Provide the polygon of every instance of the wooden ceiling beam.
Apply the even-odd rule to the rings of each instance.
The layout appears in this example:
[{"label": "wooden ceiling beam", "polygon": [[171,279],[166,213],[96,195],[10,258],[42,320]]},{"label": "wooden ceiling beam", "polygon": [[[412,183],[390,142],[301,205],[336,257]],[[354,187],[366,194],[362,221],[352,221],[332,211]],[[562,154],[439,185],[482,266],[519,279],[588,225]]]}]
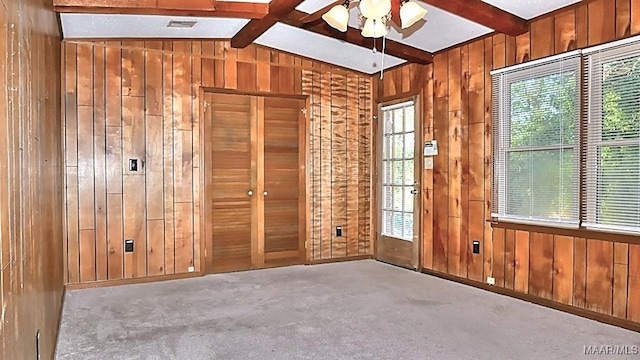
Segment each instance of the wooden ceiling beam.
[{"label": "wooden ceiling beam", "polygon": [[502,33],[513,36],[520,35],[529,31],[529,23],[525,20],[513,14],[491,5],[480,0],[421,0],[426,3],[432,5],[441,9],[490,28]]},{"label": "wooden ceiling beam", "polygon": [[181,0],[53,0],[55,12],[66,13],[83,13],[116,14],[155,15],[215,17],[261,19],[269,14],[269,4],[249,2],[235,2],[208,0],[191,0],[187,1]]},{"label": "wooden ceiling beam", "polygon": [[[314,33],[342,40],[351,44],[367,48],[372,50],[374,42],[372,38],[368,38],[362,37],[360,30],[350,27],[343,33],[334,29],[324,22],[304,24],[303,19],[309,15],[299,11],[293,11],[280,21],[291,26],[303,28]],[[394,56],[414,63],[425,64],[433,63],[433,55],[429,52],[388,39],[386,39],[386,54]],[[382,41],[378,38],[378,45]]]},{"label": "wooden ceiling beam", "polygon": [[277,23],[282,18],[294,10],[303,0],[272,0],[269,5],[269,13],[263,19],[253,19],[248,23],[235,35],[231,38],[231,46],[234,48],[244,48],[252,43],[265,32]]},{"label": "wooden ceiling beam", "polygon": [[335,6],[341,4],[345,1],[343,0],[338,0],[320,9],[313,13],[307,15],[303,18],[301,20],[302,23],[307,24],[313,23],[319,21],[325,13]]}]

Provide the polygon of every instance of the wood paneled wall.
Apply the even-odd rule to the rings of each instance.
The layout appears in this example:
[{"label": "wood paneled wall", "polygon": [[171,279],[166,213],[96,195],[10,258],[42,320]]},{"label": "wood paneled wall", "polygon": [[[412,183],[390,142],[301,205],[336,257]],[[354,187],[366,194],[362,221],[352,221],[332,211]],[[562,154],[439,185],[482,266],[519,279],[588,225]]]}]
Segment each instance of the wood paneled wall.
[{"label": "wood paneled wall", "polygon": [[[372,95],[371,77],[254,45],[238,51],[222,41],[120,41],[114,42],[64,42],[63,50],[65,132],[67,240],[65,244],[68,283],[84,283],[185,273],[191,265],[197,272],[201,270],[200,133],[200,88],[234,89],[243,92],[265,92],[275,94],[308,95],[310,99],[310,152],[308,168],[311,206],[311,237],[308,244],[311,260],[330,259],[370,254],[370,180]],[[134,174],[128,171],[129,158],[146,159],[143,171]],[[123,253],[123,239],[135,239],[135,253]],[[343,226],[343,237],[335,237],[335,226]]]},{"label": "wood paneled wall", "polygon": [[60,126],[60,37],[57,20],[49,0],[0,0],[0,112],[0,257],[1,263],[0,290],[0,359],[36,359],[36,332],[40,330],[40,353],[42,359],[52,359],[55,347],[63,292],[63,257],[62,253],[63,163]]},{"label": "wood paneled wall", "polygon": [[[488,276],[495,277],[497,286],[618,318],[640,322],[640,256],[640,246],[606,239],[606,234],[598,240],[569,236],[553,229],[533,232],[515,229],[493,229],[486,220],[490,217],[492,168],[491,127],[491,70],[609,41],[640,33],[640,14],[637,0],[593,0],[532,21],[530,32],[517,37],[500,34],[489,36],[437,54],[432,65],[423,67],[425,78],[419,86],[411,81],[412,65],[400,67],[386,73],[384,80],[376,83],[378,100],[401,97],[420,91],[424,94],[423,125],[425,140],[435,138],[438,142],[440,154],[436,157],[434,171],[425,170],[423,176],[423,215],[422,254],[423,268],[483,283]],[[471,254],[471,244],[473,240],[481,241],[481,254]]]}]

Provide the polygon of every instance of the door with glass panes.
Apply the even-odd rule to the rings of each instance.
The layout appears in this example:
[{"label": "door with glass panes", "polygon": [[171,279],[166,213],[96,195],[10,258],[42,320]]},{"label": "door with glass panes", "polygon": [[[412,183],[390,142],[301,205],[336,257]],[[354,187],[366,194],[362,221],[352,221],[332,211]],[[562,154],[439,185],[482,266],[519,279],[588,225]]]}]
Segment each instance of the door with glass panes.
[{"label": "door with glass panes", "polygon": [[412,100],[390,104],[384,104],[379,108],[378,125],[377,179],[378,193],[377,209],[379,224],[377,233],[376,256],[378,260],[409,268],[417,269],[419,265],[419,218],[420,196],[419,192],[420,156],[420,135],[418,121],[416,101]]}]

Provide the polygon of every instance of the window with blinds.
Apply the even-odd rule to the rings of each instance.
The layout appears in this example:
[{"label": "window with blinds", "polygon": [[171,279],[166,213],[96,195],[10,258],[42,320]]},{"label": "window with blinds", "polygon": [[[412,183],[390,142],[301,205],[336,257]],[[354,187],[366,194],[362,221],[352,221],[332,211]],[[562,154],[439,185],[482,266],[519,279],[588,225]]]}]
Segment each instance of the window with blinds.
[{"label": "window with blinds", "polygon": [[585,152],[586,164],[583,179],[586,192],[586,202],[583,211],[583,226],[587,227],[623,231],[640,231],[640,44],[635,43],[600,49],[584,50],[585,72],[584,88],[587,98],[585,123],[587,139]]},{"label": "window with blinds", "polygon": [[494,152],[493,217],[526,222],[543,223],[554,223],[570,226],[579,226],[580,183],[579,178],[580,152],[580,63],[579,51],[547,59],[492,72],[493,88],[493,142]]}]

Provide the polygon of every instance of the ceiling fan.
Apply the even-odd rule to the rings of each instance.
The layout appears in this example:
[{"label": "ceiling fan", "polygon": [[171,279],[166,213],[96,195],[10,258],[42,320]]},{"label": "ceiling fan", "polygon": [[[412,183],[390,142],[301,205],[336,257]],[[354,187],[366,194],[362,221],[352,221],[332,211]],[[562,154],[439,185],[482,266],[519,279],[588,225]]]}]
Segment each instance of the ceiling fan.
[{"label": "ceiling fan", "polygon": [[[414,1],[410,0],[339,0],[333,3],[311,15],[307,19],[303,19],[303,23],[314,22],[317,18],[315,14],[322,14],[321,18],[330,26],[342,32],[346,32],[348,28],[349,17],[349,9],[352,4],[358,3],[359,17],[363,23],[361,34],[364,37],[376,39],[382,37],[382,61],[380,73],[381,80],[384,73],[384,58],[386,43],[387,28],[392,22],[404,29],[411,27],[426,15],[427,11]],[[373,53],[377,52],[374,41]]]},{"label": "ceiling fan", "polygon": [[388,35],[387,29],[390,20],[404,29],[408,28],[412,26],[426,15],[427,11],[414,1],[408,0],[340,0],[330,5],[330,9],[322,15],[322,19],[327,22],[330,26],[342,32],[346,32],[349,19],[349,8],[352,3],[358,2],[359,17],[364,23],[361,34],[364,37],[378,38]]}]

